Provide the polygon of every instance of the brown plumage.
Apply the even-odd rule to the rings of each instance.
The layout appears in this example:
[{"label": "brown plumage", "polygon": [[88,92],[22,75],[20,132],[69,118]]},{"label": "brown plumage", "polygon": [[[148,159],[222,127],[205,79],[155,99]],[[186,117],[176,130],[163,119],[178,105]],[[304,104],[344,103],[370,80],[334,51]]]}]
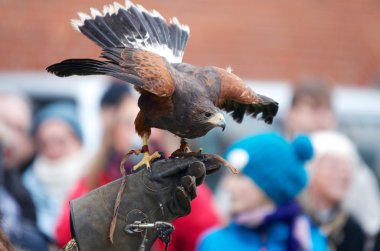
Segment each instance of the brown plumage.
[{"label": "brown plumage", "polygon": [[60,77],[75,75],[93,75],[97,74],[112,76],[134,85],[136,89],[141,95],[138,102],[140,110],[135,122],[136,130],[140,136],[149,136],[151,127],[165,129],[182,138],[195,138],[203,136],[210,130],[216,127],[225,127],[225,122],[221,110],[231,113],[232,117],[240,123],[245,115],[256,117],[260,114],[262,119],[267,123],[271,123],[278,110],[278,104],[270,98],[257,94],[238,77],[232,73],[214,66],[204,67],[195,66],[181,62],[189,34],[189,27],[179,24],[175,18],[168,24],[156,11],[150,12],[146,11],[143,7],[127,2],[126,6],[117,5],[107,6],[103,14],[91,8],[92,17],[80,12],[81,20],[72,21],[74,27],[99,45],[102,49],[101,57],[105,59],[104,61],[89,59],[71,59],[49,66],[46,70]]}]

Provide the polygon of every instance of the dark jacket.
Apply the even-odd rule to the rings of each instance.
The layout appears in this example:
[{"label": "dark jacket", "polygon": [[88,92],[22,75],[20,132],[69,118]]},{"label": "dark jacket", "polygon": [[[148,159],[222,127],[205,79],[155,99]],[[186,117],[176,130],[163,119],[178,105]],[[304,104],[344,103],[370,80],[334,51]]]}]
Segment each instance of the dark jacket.
[{"label": "dark jacket", "polygon": [[373,251],[380,251],[380,231],[377,235],[375,242]]},{"label": "dark jacket", "polygon": [[22,213],[22,217],[26,220],[35,225],[36,219],[36,214],[35,207],[30,194],[26,189],[23,184],[21,180],[21,175],[17,170],[7,169],[3,169],[3,185],[7,192],[12,195],[12,196],[20,206]]},{"label": "dark jacket", "polygon": [[361,227],[354,218],[342,211],[337,212],[333,213],[329,220],[322,223],[316,220],[316,223],[320,226],[322,230],[328,237],[329,246],[331,251],[360,251],[364,250],[365,240],[365,235]]}]

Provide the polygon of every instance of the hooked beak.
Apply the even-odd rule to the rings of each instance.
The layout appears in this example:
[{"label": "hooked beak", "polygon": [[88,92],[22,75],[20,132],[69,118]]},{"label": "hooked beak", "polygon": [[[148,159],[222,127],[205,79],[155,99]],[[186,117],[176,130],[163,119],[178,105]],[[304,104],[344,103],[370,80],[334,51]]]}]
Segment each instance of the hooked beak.
[{"label": "hooked beak", "polygon": [[212,124],[216,127],[221,127],[224,132],[226,125],[225,120],[223,114],[218,112],[219,113],[216,113],[207,121]]}]

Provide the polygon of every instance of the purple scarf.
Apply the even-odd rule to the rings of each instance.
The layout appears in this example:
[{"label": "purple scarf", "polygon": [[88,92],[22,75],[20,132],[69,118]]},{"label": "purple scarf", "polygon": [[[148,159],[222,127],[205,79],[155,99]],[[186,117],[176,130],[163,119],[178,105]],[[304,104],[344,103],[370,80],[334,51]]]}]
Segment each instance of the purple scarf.
[{"label": "purple scarf", "polygon": [[253,228],[260,232],[265,231],[267,226],[277,222],[281,222],[289,224],[290,228],[290,234],[288,238],[287,245],[287,251],[306,251],[311,250],[310,230],[310,226],[308,221],[305,216],[304,216],[300,207],[295,201],[291,201],[287,203],[274,209],[273,208],[265,207],[248,212],[246,212],[235,215],[234,219],[237,224],[248,227]]}]

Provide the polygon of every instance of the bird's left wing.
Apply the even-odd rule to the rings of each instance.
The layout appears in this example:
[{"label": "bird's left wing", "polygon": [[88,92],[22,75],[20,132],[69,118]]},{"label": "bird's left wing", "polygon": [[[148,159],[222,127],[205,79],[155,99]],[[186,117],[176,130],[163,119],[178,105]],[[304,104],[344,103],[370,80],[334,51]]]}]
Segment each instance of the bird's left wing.
[{"label": "bird's left wing", "polygon": [[120,67],[120,71],[129,74],[134,75],[143,81],[142,86],[134,85],[138,91],[144,90],[161,97],[171,96],[175,89],[175,84],[170,72],[171,66],[164,57],[152,52],[141,49],[125,48],[109,48],[103,50],[102,57],[114,62],[117,62]]},{"label": "bird's left wing", "polygon": [[55,75],[63,77],[74,75],[107,75],[115,77],[134,85],[139,91],[146,91],[162,97],[169,96],[174,92],[175,86],[170,74],[170,63],[181,63],[188,39],[190,30],[188,26],[182,24],[174,17],[168,22],[155,10],[149,11],[140,5],[135,5],[131,1],[126,0],[124,5],[116,3],[104,6],[103,12],[91,7],[91,15],[82,12],[78,13],[80,19],[72,21],[72,26],[98,45],[103,49],[102,56],[109,61],[102,61],[91,59],[73,59],[65,60],[60,63],[49,66],[47,70]]},{"label": "bird's left wing", "polygon": [[161,97],[167,97],[172,95],[175,89],[175,84],[170,72],[171,65],[167,61],[165,58],[155,53],[140,49],[128,48],[104,48],[101,56],[108,61],[102,61],[90,59],[68,59],[56,64],[52,65],[47,68],[48,71],[58,76],[63,77],[74,75],[108,75],[133,84],[138,91],[146,91]]},{"label": "bird's left wing", "polygon": [[260,118],[264,120],[266,123],[271,124],[278,110],[278,103],[272,99],[263,95],[257,94],[237,76],[225,70],[214,67],[220,79],[220,93],[218,103],[218,107],[224,110],[232,115],[233,119],[239,123],[241,123],[245,115],[248,115],[256,118],[260,114],[262,114]]},{"label": "bird's left wing", "polygon": [[155,53],[163,57],[170,63],[181,63],[186,45],[190,34],[190,30],[188,26],[180,23],[176,17],[171,18],[168,23],[156,10],[148,11],[143,6],[134,4],[130,1],[126,0],[124,5],[116,3],[104,6],[103,12],[91,7],[91,15],[81,12],[77,14],[81,17],[77,20],[72,20],[73,28],[79,31],[102,48],[125,47],[130,48],[141,49]]}]

